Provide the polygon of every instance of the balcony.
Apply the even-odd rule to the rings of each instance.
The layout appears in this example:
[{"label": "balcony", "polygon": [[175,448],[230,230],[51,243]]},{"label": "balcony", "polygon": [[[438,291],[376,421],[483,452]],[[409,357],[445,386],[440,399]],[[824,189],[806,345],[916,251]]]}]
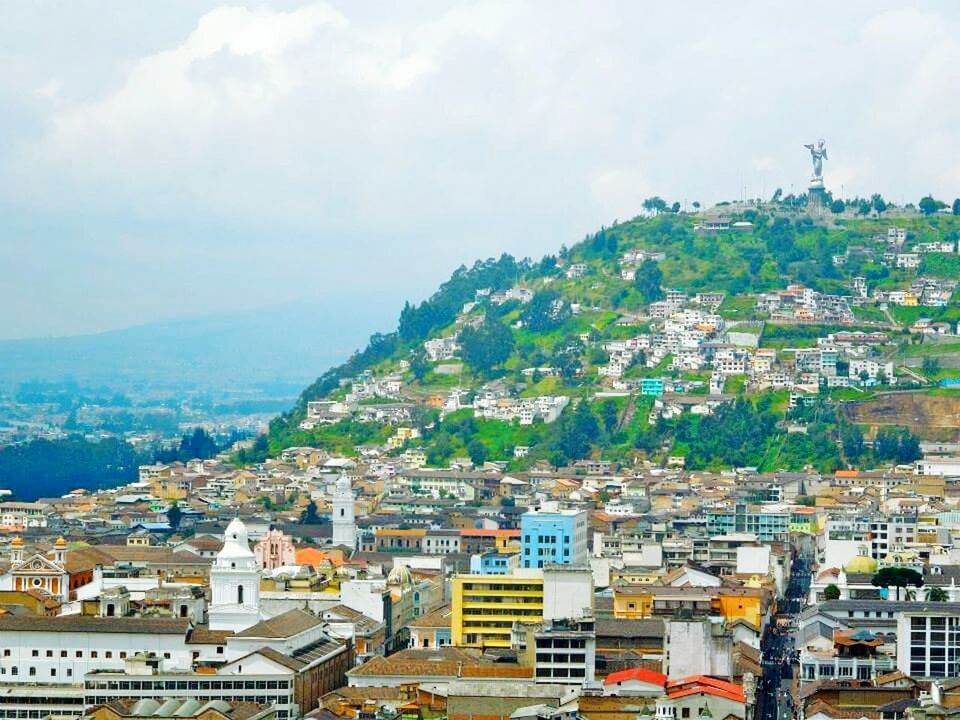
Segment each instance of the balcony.
[{"label": "balcony", "polygon": [[878,675],[890,672],[897,667],[894,658],[884,655],[876,655],[872,657],[838,657],[823,656],[807,651],[801,651],[800,660],[802,682],[811,682],[822,679],[852,679],[869,680],[874,678]]}]

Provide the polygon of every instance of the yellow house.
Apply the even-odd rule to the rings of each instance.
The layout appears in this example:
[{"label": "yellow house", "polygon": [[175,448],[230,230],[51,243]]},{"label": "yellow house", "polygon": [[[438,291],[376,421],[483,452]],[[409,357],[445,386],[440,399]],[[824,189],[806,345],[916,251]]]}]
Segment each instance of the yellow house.
[{"label": "yellow house", "polygon": [[818,529],[817,512],[814,507],[796,506],[791,510],[790,525],[790,532],[811,535],[815,535]]},{"label": "yellow house", "polygon": [[181,476],[160,476],[153,479],[151,483],[151,491],[153,495],[165,500],[179,500],[188,498],[190,487],[190,480]]},{"label": "yellow house", "polygon": [[726,621],[732,622],[742,618],[758,628],[762,627],[763,609],[763,591],[757,588],[736,588],[722,591],[718,597],[720,611]]},{"label": "yellow house", "polygon": [[543,619],[543,578],[500,575],[458,575],[453,580],[451,604],[451,642],[456,647],[510,647],[513,622],[536,623]]},{"label": "yellow house", "polygon": [[618,619],[645,619],[652,617],[653,603],[653,593],[642,586],[616,586],[614,590],[614,617]]}]

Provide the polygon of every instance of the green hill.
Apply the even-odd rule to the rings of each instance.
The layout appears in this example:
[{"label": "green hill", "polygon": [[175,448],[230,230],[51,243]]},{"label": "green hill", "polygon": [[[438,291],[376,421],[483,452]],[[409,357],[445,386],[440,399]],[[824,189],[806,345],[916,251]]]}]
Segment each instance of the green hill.
[{"label": "green hill", "polygon": [[[475,461],[502,460],[519,469],[543,459],[559,465],[592,456],[628,463],[644,460],[661,463],[670,455],[685,455],[688,467],[756,466],[767,469],[799,469],[808,464],[824,469],[894,459],[882,443],[886,456],[870,454],[857,436],[862,431],[836,412],[836,402],[869,390],[848,388],[822,392],[803,408],[789,410],[786,390],[749,390],[743,376],[728,377],[724,390],[738,397],[709,415],[686,414],[649,421],[653,397],[616,391],[600,371],[609,362],[608,344],[650,332],[649,307],[670,291],[723,294],[717,313],[731,326],[791,360],[794,349],[814,346],[818,337],[841,329],[886,332],[891,342],[882,352],[898,360],[921,338],[906,328],[921,317],[955,323],[960,317],[957,294],[941,307],[883,307],[871,302],[853,307],[853,322],[771,323],[769,313],[758,308],[757,295],[782,290],[793,282],[827,295],[851,296],[852,277],[864,277],[871,292],[907,290],[920,278],[957,280],[956,240],[960,234],[960,216],[889,209],[881,216],[865,214],[854,202],[844,213],[813,219],[787,201],[749,207],[718,207],[701,214],[665,212],[615,224],[536,262],[504,256],[459,268],[426,302],[403,306],[396,331],[372,336],[366,348],[324,374],[303,391],[296,406],[272,422],[269,434],[241,459],[254,460],[294,445],[315,445],[352,455],[360,445],[386,442],[396,428],[379,420],[364,420],[364,407],[400,402],[409,404],[402,425],[417,428],[421,437],[399,443],[394,452],[422,446],[430,465],[445,465],[452,457],[471,456]],[[510,397],[564,396],[572,400],[556,422],[527,424],[475,417],[470,410],[441,413],[439,408],[457,387],[468,401],[493,382]],[[362,377],[375,384],[392,375],[403,385],[396,397],[363,397],[350,417],[331,424],[303,427],[309,401],[348,399],[351,382]],[[655,378],[683,384],[689,398],[706,394],[710,371],[674,369],[669,355],[655,364],[634,361],[622,374],[627,381]],[[460,347],[454,359],[430,360],[424,348],[425,341],[456,337]],[[897,267],[895,256],[919,244],[925,248],[918,268]],[[906,232],[902,248],[887,242],[890,227]],[[953,243],[955,253],[933,252],[924,243]],[[930,380],[953,376],[939,367]],[[923,375],[904,378],[922,385]]]}]

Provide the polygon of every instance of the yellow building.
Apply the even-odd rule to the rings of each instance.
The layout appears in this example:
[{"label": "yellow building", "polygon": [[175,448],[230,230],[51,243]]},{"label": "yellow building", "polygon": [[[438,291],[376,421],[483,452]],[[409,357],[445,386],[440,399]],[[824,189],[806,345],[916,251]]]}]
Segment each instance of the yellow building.
[{"label": "yellow building", "polygon": [[812,507],[797,506],[792,509],[790,519],[790,532],[795,533],[811,535],[816,535],[818,528],[817,510]]},{"label": "yellow building", "polygon": [[725,589],[718,596],[720,611],[726,621],[731,622],[742,619],[747,621],[757,628],[761,628],[763,624],[762,620],[764,613],[763,600],[764,592],[758,588],[739,588],[737,589]]},{"label": "yellow building", "polygon": [[622,585],[614,587],[614,616],[619,619],[645,619],[652,617],[653,605],[653,594],[649,588],[645,589],[641,586]]},{"label": "yellow building", "polygon": [[151,482],[151,493],[155,496],[165,500],[181,500],[187,498],[191,488],[189,479],[182,476],[176,476],[164,475],[154,478]]},{"label": "yellow building", "polygon": [[535,623],[543,619],[544,582],[542,577],[530,577],[499,575],[457,575],[453,581],[451,604],[451,642],[456,647],[509,647],[511,643],[511,630],[514,622]]}]

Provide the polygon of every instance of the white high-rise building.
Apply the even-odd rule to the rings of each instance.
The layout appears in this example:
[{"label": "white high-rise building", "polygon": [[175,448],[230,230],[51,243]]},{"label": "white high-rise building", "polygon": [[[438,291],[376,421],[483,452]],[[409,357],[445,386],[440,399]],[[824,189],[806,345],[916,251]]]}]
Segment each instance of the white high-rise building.
[{"label": "white high-rise building", "polygon": [[354,499],[350,479],[344,474],[336,481],[332,504],[332,541],[334,545],[342,545],[356,550],[356,529]]},{"label": "white high-rise building", "polygon": [[223,547],[218,553],[210,571],[211,603],[207,610],[210,630],[227,630],[239,632],[263,620],[260,609],[260,566],[249,546],[246,526],[238,519],[233,519],[226,529]]}]

